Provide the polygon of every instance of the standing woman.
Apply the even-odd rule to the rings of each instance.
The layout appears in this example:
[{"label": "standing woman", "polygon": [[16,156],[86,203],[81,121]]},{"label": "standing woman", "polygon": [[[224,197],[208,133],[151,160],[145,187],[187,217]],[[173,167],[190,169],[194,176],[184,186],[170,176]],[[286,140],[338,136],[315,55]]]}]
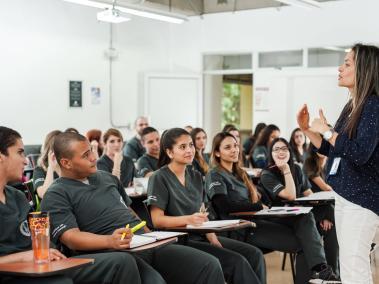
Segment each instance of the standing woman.
[{"label": "standing woman", "polygon": [[294,156],[294,162],[301,166],[302,166],[305,160],[306,153],[307,149],[307,146],[305,136],[303,132],[302,132],[300,128],[297,128],[292,131],[289,143],[293,152]]},{"label": "standing woman", "polygon": [[190,133],[192,139],[195,147],[195,155],[192,163],[194,167],[194,169],[198,170],[202,175],[204,178],[207,173],[209,169],[209,155],[204,153],[205,147],[206,149],[207,139],[207,135],[203,129],[201,128],[194,128]]},{"label": "standing woman", "polygon": [[[186,130],[179,128],[173,128],[163,134],[161,140],[159,163],[160,168],[150,177],[148,185],[148,202],[153,223],[156,228],[164,228],[190,225],[200,225],[207,220],[207,214],[198,212],[204,201],[203,179],[200,174],[187,165],[192,163],[195,151],[192,139],[190,135]],[[213,233],[209,233],[204,235],[194,234],[190,234],[188,245],[213,255],[218,258],[222,266],[226,282],[238,284],[247,283],[266,283],[265,276],[265,266],[263,256],[259,250],[253,246],[242,242],[222,237],[218,237]]]},{"label": "standing woman", "polygon": [[361,283],[373,283],[369,257],[370,249],[379,224],[379,86],[379,48],[375,46],[356,44],[346,56],[344,62],[339,68],[338,85],[349,89],[350,97],[335,125],[334,129],[329,127],[321,109],[319,118],[313,120],[309,127],[309,114],[306,104],[302,107],[297,116],[299,126],[305,134],[318,149],[319,153],[328,156],[327,169],[327,181],[336,192],[335,219],[340,253],[341,279],[344,284]]},{"label": "standing woman", "polygon": [[55,158],[53,150],[53,145],[55,137],[62,132],[59,130],[54,130],[47,134],[44,143],[42,153],[37,162],[37,166],[33,172],[33,185],[36,192],[38,196],[42,199],[48,188],[52,184],[55,179],[59,177],[59,166]]},{"label": "standing woman", "polygon": [[132,185],[133,179],[136,175],[136,170],[133,162],[131,158],[124,156],[122,151],[123,143],[123,138],[121,133],[118,129],[110,128],[105,132],[103,137],[105,148],[105,154],[100,157],[97,161],[97,169],[109,172],[116,176],[120,180],[124,187],[128,187]]}]

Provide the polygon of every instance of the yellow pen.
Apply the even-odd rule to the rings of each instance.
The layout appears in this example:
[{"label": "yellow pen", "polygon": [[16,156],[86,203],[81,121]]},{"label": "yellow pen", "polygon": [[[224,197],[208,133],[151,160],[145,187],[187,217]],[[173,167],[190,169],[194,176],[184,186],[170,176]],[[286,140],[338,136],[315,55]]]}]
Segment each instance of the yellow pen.
[{"label": "yellow pen", "polygon": [[[126,232],[124,232],[121,237],[121,240],[125,240],[124,239],[126,235]],[[129,228],[129,224],[128,223],[125,227],[125,229],[128,229]]]},{"label": "yellow pen", "polygon": [[131,231],[133,233],[137,231],[146,225],[146,221],[143,221],[141,222],[132,228]]}]

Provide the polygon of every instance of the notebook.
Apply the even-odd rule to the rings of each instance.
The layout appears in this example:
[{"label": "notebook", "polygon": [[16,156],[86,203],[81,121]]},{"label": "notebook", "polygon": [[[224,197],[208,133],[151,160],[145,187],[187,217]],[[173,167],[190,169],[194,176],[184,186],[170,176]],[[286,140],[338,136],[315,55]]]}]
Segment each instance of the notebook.
[{"label": "notebook", "polygon": [[239,224],[242,220],[236,219],[232,219],[234,220],[225,220],[209,221],[205,222],[201,225],[197,226],[191,225],[187,225],[186,228],[191,229],[206,229],[217,228],[221,228],[226,226]]},{"label": "notebook", "polygon": [[163,231],[156,231],[152,232],[139,235],[134,235],[130,244],[130,248],[134,248],[142,246],[148,244],[153,243],[157,241],[166,239],[179,236],[181,235],[185,235],[186,233],[175,232]]},{"label": "notebook", "polygon": [[312,207],[272,207],[269,209],[264,209],[259,211],[254,215],[257,216],[293,216],[303,214],[307,214],[314,208]]},{"label": "notebook", "polygon": [[320,191],[322,192],[317,192],[310,195],[306,197],[296,198],[295,201],[316,201],[329,200],[333,200],[335,199],[333,191]]}]

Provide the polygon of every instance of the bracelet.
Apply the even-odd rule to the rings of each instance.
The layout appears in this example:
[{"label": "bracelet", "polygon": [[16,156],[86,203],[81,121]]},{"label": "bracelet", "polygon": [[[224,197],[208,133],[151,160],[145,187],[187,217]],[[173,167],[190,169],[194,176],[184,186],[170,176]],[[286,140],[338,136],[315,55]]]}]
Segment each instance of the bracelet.
[{"label": "bracelet", "polygon": [[291,172],[289,171],[284,173],[282,174],[284,175],[291,174]]}]

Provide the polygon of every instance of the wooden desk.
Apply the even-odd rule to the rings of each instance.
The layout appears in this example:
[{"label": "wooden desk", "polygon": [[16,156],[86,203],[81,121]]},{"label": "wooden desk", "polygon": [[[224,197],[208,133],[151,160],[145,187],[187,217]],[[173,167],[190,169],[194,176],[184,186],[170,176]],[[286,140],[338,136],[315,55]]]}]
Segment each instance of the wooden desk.
[{"label": "wooden desk", "polygon": [[174,238],[170,238],[158,241],[138,247],[130,249],[126,249],[126,251],[131,252],[136,252],[151,249],[167,245],[172,243],[176,243],[178,241],[178,237],[172,237]]},{"label": "wooden desk", "polygon": [[68,271],[73,270],[84,267],[90,265],[94,263],[94,259],[80,258],[68,258],[63,260],[52,261],[46,264],[36,264],[33,262],[20,262],[14,263],[0,264],[0,274],[3,275],[17,276],[28,277],[45,277],[47,276],[63,274]]},{"label": "wooden desk", "polygon": [[212,233],[218,233],[232,231],[240,230],[241,229],[252,228],[256,226],[255,223],[248,221],[242,221],[240,223],[217,228],[187,228],[186,226],[165,228],[165,230],[170,231],[182,232],[193,233],[201,234]]}]

